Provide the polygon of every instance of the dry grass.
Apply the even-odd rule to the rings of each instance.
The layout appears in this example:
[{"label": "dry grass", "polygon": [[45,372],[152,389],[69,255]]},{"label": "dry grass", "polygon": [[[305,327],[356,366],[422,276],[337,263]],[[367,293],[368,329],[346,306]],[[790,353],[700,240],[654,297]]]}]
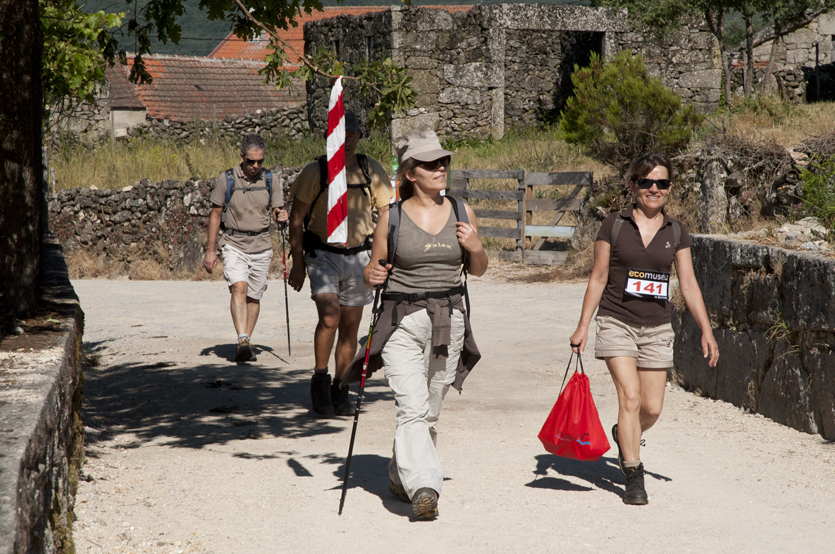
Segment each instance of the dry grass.
[{"label": "dry grass", "polygon": [[[732,108],[719,110],[708,116],[713,123],[733,133],[754,141],[773,140],[783,148],[793,148],[803,141],[811,137],[828,133],[835,127],[835,102],[821,102],[805,105],[796,105],[786,102],[781,102],[777,97],[764,97],[758,100],[740,101]],[[713,134],[716,130],[708,123],[705,127],[706,132]]]}]

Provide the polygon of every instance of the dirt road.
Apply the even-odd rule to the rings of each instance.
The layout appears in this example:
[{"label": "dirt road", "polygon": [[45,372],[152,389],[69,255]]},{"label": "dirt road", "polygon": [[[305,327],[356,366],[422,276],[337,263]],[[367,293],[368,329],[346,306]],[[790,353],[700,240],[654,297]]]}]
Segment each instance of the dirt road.
[{"label": "dirt road", "polygon": [[[344,515],[336,513],[352,419],[314,419],[308,409],[315,313],[307,292],[290,292],[292,359],[287,351],[282,281],[271,281],[254,338],[259,361],[236,366],[226,286],[218,282],[74,281],[86,315],[85,341],[102,350],[101,366],[86,369],[87,458],[76,504],[75,540],[79,552],[251,553],[304,552],[570,552],[574,553],[713,552],[831,552],[835,543],[835,445],[732,407],[668,386],[665,410],[657,426],[648,432],[642,455],[647,471],[648,507],[623,505],[621,479],[613,450],[595,463],[574,462],[546,454],[536,436],[556,398],[569,353],[568,340],[579,314],[585,284],[523,284],[503,282],[499,269],[471,282],[474,332],[485,357],[465,382],[463,394],[450,391],[440,422],[439,450],[446,476],[437,522],[414,522],[410,507],[388,494],[387,466],[394,430],[394,403],[382,375],[367,384]],[[605,429],[616,421],[617,397],[604,365],[587,354],[585,364]],[[718,372],[747,361],[722,359]]]}]

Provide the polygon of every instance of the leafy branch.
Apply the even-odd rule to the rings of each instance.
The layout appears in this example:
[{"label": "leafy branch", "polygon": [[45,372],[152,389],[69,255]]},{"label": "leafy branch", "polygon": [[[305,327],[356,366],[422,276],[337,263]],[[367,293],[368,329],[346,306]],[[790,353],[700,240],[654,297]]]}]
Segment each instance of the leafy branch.
[{"label": "leafy branch", "polygon": [[[339,78],[355,81],[359,84],[361,96],[368,96],[372,91],[379,97],[368,117],[369,128],[385,127],[390,113],[399,114],[413,106],[417,93],[411,86],[411,78],[404,68],[400,68],[389,58],[382,62],[365,60],[352,66],[354,75],[346,75],[346,65],[337,59],[335,53],[320,46],[314,56],[310,58],[299,52],[290,44],[281,38],[278,33],[257,19],[244,5],[240,0],[233,0],[245,17],[270,37],[270,46],[273,52],[266,57],[266,65],[260,72],[268,82],[272,80],[279,89],[291,86],[295,89],[292,78],[308,81],[318,75],[333,80]],[[302,63],[301,67],[293,71],[287,69],[288,58],[286,50],[292,51]]]}]

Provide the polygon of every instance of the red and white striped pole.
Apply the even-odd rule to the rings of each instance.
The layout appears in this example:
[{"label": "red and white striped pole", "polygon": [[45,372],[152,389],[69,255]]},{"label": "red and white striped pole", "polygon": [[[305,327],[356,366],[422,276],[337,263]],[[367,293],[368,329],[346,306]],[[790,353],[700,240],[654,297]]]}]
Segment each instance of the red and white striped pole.
[{"label": "red and white striped pole", "polygon": [[346,134],[343,101],[342,78],[338,77],[332,89],[329,103],[328,116],[328,131],[326,144],[328,165],[328,208],[327,221],[328,243],[347,244],[347,218],[348,214],[347,195],[347,184],[345,168],[345,138]]}]

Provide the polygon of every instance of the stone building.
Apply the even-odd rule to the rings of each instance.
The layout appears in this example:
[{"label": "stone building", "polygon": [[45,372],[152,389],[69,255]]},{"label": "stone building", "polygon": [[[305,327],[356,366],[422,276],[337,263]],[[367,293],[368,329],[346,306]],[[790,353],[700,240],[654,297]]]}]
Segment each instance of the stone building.
[{"label": "stone building", "polygon": [[[587,65],[591,52],[597,52],[606,60],[625,48],[642,55],[650,73],[703,112],[716,106],[720,97],[721,71],[715,39],[705,28],[685,28],[662,44],[648,42],[646,33],[633,29],[624,10],[538,4],[483,4],[475,6],[415,7],[394,7],[381,12],[319,20],[305,24],[305,52],[312,55],[320,45],[335,51],[340,60],[349,64],[365,59],[382,61],[388,58],[408,70],[418,94],[415,108],[392,119],[391,134],[395,138],[421,128],[433,128],[442,136],[501,138],[508,126],[531,123],[557,115],[572,92],[570,77],[575,64]],[[326,79],[318,78],[307,84],[309,123],[315,133],[325,129],[329,85]],[[361,98],[353,83],[346,82],[347,106],[364,115],[372,107],[370,98]]]},{"label": "stone building", "polygon": [[[816,67],[824,66],[824,79],[831,82],[835,71],[833,51],[835,47],[835,13],[830,12],[820,15],[808,25],[784,36],[778,43],[772,76],[763,88],[766,93],[778,93],[789,100],[798,103],[817,100],[817,91],[809,90],[815,83]],[[754,73],[752,82],[755,87],[760,86],[770,58],[773,40],[768,40],[753,49]],[[743,95],[743,68],[745,43],[731,53],[732,83],[732,92],[737,95]],[[761,30],[755,37],[755,41],[762,36],[767,36],[773,34],[773,28],[769,26]]]}]

